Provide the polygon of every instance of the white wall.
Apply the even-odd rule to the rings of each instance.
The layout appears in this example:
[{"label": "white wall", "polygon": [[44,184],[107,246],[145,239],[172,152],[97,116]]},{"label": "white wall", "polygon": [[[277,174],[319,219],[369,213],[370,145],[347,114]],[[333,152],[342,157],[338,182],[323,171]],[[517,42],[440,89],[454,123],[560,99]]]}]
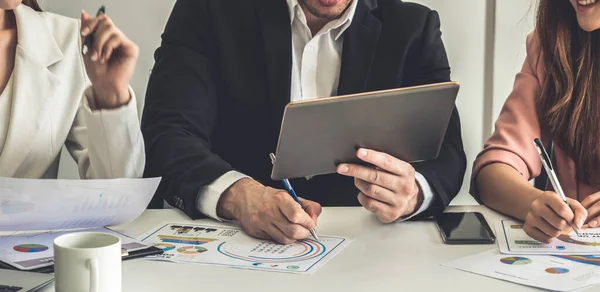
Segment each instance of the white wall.
[{"label": "white wall", "polygon": [[496,6],[496,17],[494,61],[493,79],[494,79],[493,93],[492,116],[494,120],[498,117],[500,111],[505,100],[511,92],[514,81],[515,74],[520,71],[526,56],[525,41],[527,36],[534,28],[537,0],[498,0]]},{"label": "white wall", "polygon": [[[454,0],[450,1],[430,0],[414,0],[440,12],[443,36],[452,69],[452,79],[462,83],[457,103],[461,116],[464,144],[468,159],[467,172],[461,193],[452,204],[473,204],[474,200],[467,194],[472,163],[492,129],[492,121],[496,118],[504,100],[512,87],[512,81],[524,58],[524,43],[527,32],[531,30],[533,21],[529,7],[534,0]],[[153,53],[160,43],[160,35],[175,0],[46,0],[44,7],[50,11],[77,18],[82,8],[93,14],[102,2],[107,8],[107,12],[121,29],[140,46],[140,59],[132,85],[136,92],[141,110],[150,69],[153,64]],[[66,154],[61,165],[60,176],[64,178],[77,178],[76,166]]]},{"label": "white wall", "polygon": [[450,1],[430,0],[415,1],[436,10],[440,14],[442,35],[446,48],[452,70],[452,79],[461,83],[457,104],[461,119],[464,148],[467,154],[467,171],[461,192],[453,204],[471,204],[475,201],[468,195],[469,179],[471,171],[471,166],[482,144],[484,128],[484,94],[485,90],[486,30],[487,26],[486,13],[488,5],[493,5],[493,1],[485,0],[454,0]]}]

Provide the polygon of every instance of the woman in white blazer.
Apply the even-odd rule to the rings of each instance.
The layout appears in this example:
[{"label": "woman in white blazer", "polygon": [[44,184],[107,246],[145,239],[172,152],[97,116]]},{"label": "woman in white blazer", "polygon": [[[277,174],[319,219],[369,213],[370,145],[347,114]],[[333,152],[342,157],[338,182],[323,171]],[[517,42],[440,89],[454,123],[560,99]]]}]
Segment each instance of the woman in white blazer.
[{"label": "woman in white blazer", "polygon": [[[0,177],[31,178],[56,178],[62,146],[66,147],[77,163],[81,177],[93,179],[142,177],[145,161],[144,145],[139,125],[135,96],[129,85],[135,66],[139,50],[137,46],[118,30],[106,15],[94,19],[83,11],[81,21],[41,11],[36,0],[0,0]],[[83,38],[90,34],[94,35],[94,43],[85,55],[81,54]]]}]

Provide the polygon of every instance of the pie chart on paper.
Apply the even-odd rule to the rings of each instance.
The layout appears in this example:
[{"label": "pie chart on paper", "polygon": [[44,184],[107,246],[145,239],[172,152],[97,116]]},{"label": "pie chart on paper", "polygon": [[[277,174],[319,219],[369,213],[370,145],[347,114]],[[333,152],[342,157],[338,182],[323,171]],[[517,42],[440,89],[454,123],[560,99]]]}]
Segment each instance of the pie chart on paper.
[{"label": "pie chart on paper", "polygon": [[532,260],[528,258],[522,257],[505,257],[500,260],[502,263],[510,265],[524,265],[532,263]]},{"label": "pie chart on paper", "polygon": [[48,250],[48,247],[44,245],[38,244],[20,244],[22,245],[17,245],[13,247],[14,250],[18,252],[27,253],[31,253],[42,252]]}]

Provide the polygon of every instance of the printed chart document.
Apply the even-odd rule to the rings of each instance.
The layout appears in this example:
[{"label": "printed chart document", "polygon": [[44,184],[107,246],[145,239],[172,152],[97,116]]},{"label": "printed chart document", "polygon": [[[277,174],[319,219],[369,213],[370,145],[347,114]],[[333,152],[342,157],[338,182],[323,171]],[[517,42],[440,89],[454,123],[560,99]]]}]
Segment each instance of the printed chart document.
[{"label": "printed chart document", "polygon": [[453,261],[443,265],[445,266],[477,274],[539,288],[555,291],[571,291],[583,288],[600,283],[600,267],[581,263],[553,256],[536,255],[518,256],[504,255],[496,249]]},{"label": "printed chart document", "polygon": [[[0,236],[0,261],[20,270],[32,270],[53,265],[53,242],[55,238],[64,234],[72,233],[75,231],[50,231],[38,233],[25,233],[21,232],[6,236]],[[95,229],[80,230],[86,232],[97,232],[113,234],[121,238],[122,249],[126,250],[129,253],[149,248],[149,246],[119,233],[105,228],[97,228]]]},{"label": "printed chart document", "polygon": [[46,230],[88,228],[122,224],[137,218],[146,208],[153,196],[161,179],[157,178],[143,179],[85,180],[51,180],[0,178],[0,231]]},{"label": "printed chart document", "polygon": [[286,245],[282,245],[269,241],[252,238],[239,228],[228,228],[200,225],[169,223],[160,225],[143,236],[139,238],[143,243],[161,248],[165,252],[161,255],[149,257],[150,259],[189,263],[194,263],[256,270],[308,274],[312,274],[349,244],[348,238],[319,235],[320,242],[309,239]]},{"label": "printed chart document", "polygon": [[596,255],[600,254],[600,228],[589,228],[585,225],[580,231],[581,236],[577,236],[573,231],[562,234],[550,244],[546,244],[538,241],[528,236],[523,229],[523,223],[511,220],[502,220],[496,223],[496,230],[500,252],[506,254],[541,254],[564,255]]}]

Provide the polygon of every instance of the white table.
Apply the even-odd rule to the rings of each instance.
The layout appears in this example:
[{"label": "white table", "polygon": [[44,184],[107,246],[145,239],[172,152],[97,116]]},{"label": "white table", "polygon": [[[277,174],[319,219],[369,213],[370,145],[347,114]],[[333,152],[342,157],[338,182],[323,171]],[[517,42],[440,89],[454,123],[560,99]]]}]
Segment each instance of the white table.
[{"label": "white table", "polygon": [[[444,245],[433,222],[405,222],[397,224],[382,224],[373,215],[359,207],[346,208],[324,208],[317,230],[319,234],[345,236],[354,238],[350,245],[313,275],[287,274],[188,264],[179,264],[138,259],[123,262],[123,292],[210,291],[284,291],[288,292],[327,291],[472,291],[537,291],[532,288],[444,267],[439,264],[497,247],[493,245]],[[193,222],[181,212],[174,210],[149,210],[132,223],[114,228],[134,238],[163,222]],[[448,212],[475,211],[482,212],[491,225],[503,216],[482,206],[449,207]],[[215,221],[204,219],[196,222],[217,225]],[[596,286],[585,291],[596,291],[600,288]],[[53,286],[44,292],[54,291]]]}]

